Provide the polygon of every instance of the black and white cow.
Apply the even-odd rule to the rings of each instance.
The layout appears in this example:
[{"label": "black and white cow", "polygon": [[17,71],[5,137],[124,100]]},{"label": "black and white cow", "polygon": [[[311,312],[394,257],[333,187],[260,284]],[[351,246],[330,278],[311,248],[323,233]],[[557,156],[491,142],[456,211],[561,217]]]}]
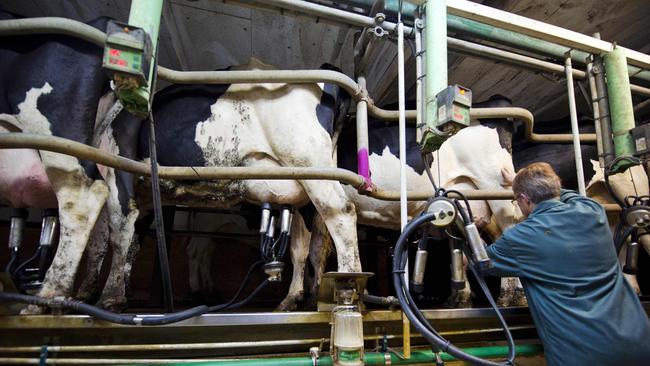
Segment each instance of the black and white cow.
[{"label": "black and white cow", "polygon": [[[74,278],[88,241],[103,242],[110,240],[115,251],[127,251],[132,238],[124,230],[139,214],[132,203],[119,200],[115,182],[122,173],[106,170],[108,180],[104,180],[95,164],[69,156],[46,151],[32,152],[28,150],[19,153],[25,160],[16,160],[14,151],[1,151],[0,170],[12,172],[3,176],[0,195],[15,207],[58,206],[61,226],[59,244],[55,257],[38,294],[43,297],[72,296]],[[61,137],[91,145],[94,138],[94,127],[100,97],[109,90],[108,78],[101,68],[102,48],[69,36],[29,36],[3,37],[0,46],[0,119],[7,121],[5,131],[20,131]],[[122,301],[123,293],[115,293],[107,288],[101,300],[106,307]],[[129,269],[114,262],[110,277],[114,280],[127,280]],[[104,31],[108,18],[100,18],[88,24]],[[0,19],[13,19],[12,15],[1,13]],[[89,258],[104,257],[90,250]],[[90,276],[86,282],[92,284],[96,277]],[[95,263],[95,276],[101,267]],[[93,248],[106,248],[104,244]],[[110,150],[119,150],[115,145]]]},{"label": "black and white cow", "polygon": [[[163,166],[276,167],[335,167],[331,134],[337,118],[344,116],[349,104],[349,96],[337,87],[326,84],[321,87],[317,84],[252,84],[208,85],[178,85],[167,87],[156,94],[153,105],[153,115],[156,127],[156,140],[159,164]],[[294,180],[215,180],[181,181],[161,180],[161,193],[164,204],[180,204],[195,207],[229,208],[243,202],[285,204],[300,207],[311,201],[319,212],[332,235],[337,249],[340,271],[361,271],[356,235],[356,216],[353,205],[349,203],[340,183],[334,181]],[[295,211],[290,249],[293,263],[305,263],[307,252],[296,248],[309,245],[309,232],[300,213]],[[124,190],[130,198],[137,197],[142,210],[149,208],[149,180],[140,179],[135,186]],[[149,160],[148,127],[144,124],[141,129],[131,128],[126,134],[129,140],[139,136],[139,158]],[[294,271],[290,293],[303,288],[302,271]],[[271,69],[271,67],[253,59],[250,64],[238,69]],[[119,116],[113,124],[128,126],[138,126],[127,121],[135,117]]]},{"label": "black and white cow", "polygon": [[[477,125],[464,129],[444,143],[440,149],[433,153],[434,161],[430,168],[439,186],[446,189],[469,190],[475,189],[494,190],[510,190],[503,186],[502,170],[513,171],[512,159],[507,149],[509,145],[500,143],[500,135],[495,129]],[[398,127],[396,123],[381,121],[369,118],[369,160],[372,182],[384,190],[399,190],[399,174]],[[349,199],[355,204],[358,217],[358,223],[371,226],[399,230],[400,216],[400,202],[383,201],[359,194],[356,190],[344,187]],[[470,201],[477,226],[490,230],[490,235],[495,236],[513,224],[515,212],[511,203],[503,200]],[[406,134],[407,158],[407,190],[430,190],[433,196],[433,188],[425,172],[425,168],[416,139],[416,130],[414,126],[407,126]],[[344,127],[338,140],[337,154],[339,167],[354,171],[357,169],[356,134],[354,123],[349,123]],[[327,254],[327,239],[315,233],[321,228],[316,224],[312,238],[310,259],[315,269],[315,276],[311,290],[315,295]],[[521,287],[517,279],[505,279],[502,283],[502,293],[501,304],[516,305],[522,302]],[[461,307],[470,305],[471,292],[467,283],[465,289],[452,295],[449,305]],[[485,103],[475,104],[475,107],[499,107],[510,102],[502,97],[496,96]],[[408,202],[409,219],[420,213],[427,202]],[[511,128],[502,121],[498,126],[502,133],[510,133]],[[492,125],[500,121],[486,121]],[[508,141],[507,135],[501,140]]]}]

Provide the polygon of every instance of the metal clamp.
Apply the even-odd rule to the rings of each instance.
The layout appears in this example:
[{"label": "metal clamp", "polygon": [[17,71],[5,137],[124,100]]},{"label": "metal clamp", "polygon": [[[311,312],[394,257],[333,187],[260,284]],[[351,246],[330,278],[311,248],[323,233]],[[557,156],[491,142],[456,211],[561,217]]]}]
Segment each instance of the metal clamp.
[{"label": "metal clamp", "polygon": [[386,17],[384,13],[379,12],[379,13],[376,14],[374,18],[374,21],[376,25],[379,25],[385,21]]},{"label": "metal clamp", "polygon": [[319,351],[320,347],[311,347],[309,351],[310,351],[310,355],[312,360],[312,365],[315,366],[319,366]]}]

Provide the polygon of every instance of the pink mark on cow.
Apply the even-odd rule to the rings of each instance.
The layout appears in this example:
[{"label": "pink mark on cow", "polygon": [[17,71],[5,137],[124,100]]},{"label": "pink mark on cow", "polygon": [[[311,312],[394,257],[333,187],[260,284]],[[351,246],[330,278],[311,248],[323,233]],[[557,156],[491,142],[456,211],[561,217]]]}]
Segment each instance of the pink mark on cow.
[{"label": "pink mark on cow", "polygon": [[373,189],[372,182],[370,177],[369,160],[369,154],[367,148],[363,148],[358,151],[358,174],[364,178],[364,183],[357,189],[361,192],[365,191],[366,192],[371,192]]}]

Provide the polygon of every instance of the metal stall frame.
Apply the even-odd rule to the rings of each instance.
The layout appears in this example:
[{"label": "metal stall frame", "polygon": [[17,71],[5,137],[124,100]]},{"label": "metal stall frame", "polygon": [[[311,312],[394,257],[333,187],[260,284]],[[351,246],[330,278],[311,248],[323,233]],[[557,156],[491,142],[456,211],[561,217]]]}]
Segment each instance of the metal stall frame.
[{"label": "metal stall frame", "polygon": [[[254,82],[299,83],[332,82],[346,89],[356,101],[367,105],[368,114],[378,118],[393,120],[399,117],[399,111],[387,111],[375,106],[364,88],[345,75],[331,71],[317,70],[292,71],[286,70],[264,71],[180,72],[158,66],[159,78],[177,83],[188,84],[199,82],[206,83],[243,83]],[[334,168],[312,168],[290,167],[269,169],[232,167],[212,168],[160,167],[160,177],[172,179],[333,179],[359,188],[366,182],[365,177],[352,172]],[[0,135],[0,148],[34,148],[64,153],[142,175],[150,175],[152,169],[143,163],[104,153],[90,146],[50,136],[11,133]],[[43,18],[40,24],[34,19],[0,22],[0,34],[20,34],[51,32],[77,36],[99,45],[104,45],[105,34],[81,23],[59,18]],[[565,71],[568,77],[574,76],[584,80],[588,75],[581,70],[571,70],[569,63],[566,67],[509,52],[448,37],[447,42],[450,48],[470,55],[497,58],[515,64],[558,74]],[[491,109],[471,109],[471,118],[520,118],[526,125],[526,137],[532,141],[549,143],[568,142],[596,142],[596,134],[588,134],[542,135],[533,133],[534,118],[530,112],[520,108],[495,108]],[[309,3],[286,0],[265,0],[264,4],[279,5],[301,11],[328,8]],[[512,199],[512,193],[505,191],[475,191],[462,192],[470,199]],[[372,197],[387,200],[398,200],[400,196],[397,192],[385,191],[377,188],[367,194]],[[425,200],[431,196],[431,192],[416,191],[408,193],[408,200]],[[381,25],[391,32],[402,28],[410,36],[414,30],[410,28],[385,22]],[[647,69],[650,62],[632,52],[633,57],[627,56],[636,64]],[[632,91],[650,96],[650,89],[631,85]],[[358,16],[355,21],[369,26],[368,17]],[[409,111],[401,115],[411,119],[415,117],[416,111]],[[594,45],[589,42],[589,47],[607,47],[599,43]],[[12,30],[8,22],[16,22]]]}]

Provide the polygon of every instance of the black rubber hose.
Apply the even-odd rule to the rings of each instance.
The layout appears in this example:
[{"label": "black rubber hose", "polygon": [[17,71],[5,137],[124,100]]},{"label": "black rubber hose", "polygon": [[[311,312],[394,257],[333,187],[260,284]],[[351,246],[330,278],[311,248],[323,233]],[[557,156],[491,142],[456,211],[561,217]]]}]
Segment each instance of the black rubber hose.
[{"label": "black rubber hose", "polygon": [[199,306],[175,313],[166,314],[161,316],[141,317],[134,315],[117,314],[76,300],[68,300],[48,299],[35,296],[1,292],[0,295],[0,301],[9,302],[17,302],[40,306],[57,307],[68,309],[80,312],[93,317],[113,323],[128,325],[162,325],[176,322],[200,315],[208,311],[208,307],[204,305]]},{"label": "black rubber hose", "polygon": [[229,309],[234,309],[242,306],[248,303],[249,302],[261,292],[270,283],[268,279],[268,278],[261,283],[256,288],[249,296],[242,300],[227,307]]},{"label": "black rubber hose", "polygon": [[625,243],[625,242],[632,234],[638,228],[632,227],[627,228],[615,243],[615,247],[617,258],[622,248]]},{"label": "black rubber hose", "polygon": [[249,267],[249,269],[245,277],[236,293],[231,300],[225,303],[209,307],[208,311],[213,312],[225,309],[231,306],[238,298],[245,287],[254,269],[261,264],[264,263],[264,260],[259,260]]},{"label": "black rubber hose", "polygon": [[396,307],[400,306],[398,299],[392,296],[385,297],[368,294],[363,293],[362,298],[363,302],[392,307]]},{"label": "black rubber hose", "polygon": [[622,231],[625,220],[622,214],[620,216],[619,214],[619,219],[615,227],[613,235],[615,246],[618,241]]},{"label": "black rubber hose", "polygon": [[438,196],[438,192],[439,190],[436,184],[433,176],[430,169],[430,166],[433,162],[433,157],[432,153],[422,153],[421,156],[424,163],[425,169],[428,177],[433,187],[435,194],[436,198]]},{"label": "black rubber hose", "polygon": [[19,277],[23,277],[20,274],[30,263],[35,262],[40,256],[41,250],[42,252],[42,248],[43,247],[39,246],[34,255],[27,260],[17,266],[13,272],[12,271],[11,275],[14,279],[14,281],[18,282]]},{"label": "black rubber hose", "polygon": [[239,302],[235,303],[249,279],[253,269],[264,261],[258,261],[251,266],[244,280],[233,299],[226,303],[210,307],[202,305],[181,311],[158,316],[150,316],[142,317],[134,315],[119,314],[109,311],[75,300],[70,300],[48,299],[36,296],[0,292],[0,302],[13,302],[24,303],[33,305],[67,309],[76,311],[108,322],[126,325],[148,325],[153,326],[170,324],[201,315],[211,311],[216,311],[228,308],[235,308],[246,304],[261,292],[269,283],[268,279],[264,280],[248,297]]},{"label": "black rubber hose", "polygon": [[158,171],[157,152],[153,117],[150,113],[147,119],[149,124],[149,143],[151,170],[152,198],[154,206],[154,219],[156,230],[156,239],[161,276],[163,295],[165,306],[168,312],[173,312],[173,292],[171,278],[164,227]]},{"label": "black rubber hose", "polygon": [[50,263],[49,258],[50,247],[49,245],[47,246],[42,246],[43,250],[41,250],[41,252],[39,256],[38,267],[38,279],[40,282],[44,281],[45,276]]},{"label": "black rubber hose", "polygon": [[280,247],[277,258],[283,258],[289,245],[290,239],[290,235],[287,233],[282,233],[281,236]]},{"label": "black rubber hose", "polygon": [[15,247],[10,249],[10,259],[6,267],[5,268],[5,272],[9,274],[15,282],[15,279],[13,279],[13,274],[14,268],[16,265],[17,260],[18,262],[18,247]]},{"label": "black rubber hose", "polygon": [[[414,326],[431,345],[460,359],[474,364],[488,366],[495,366],[512,365],[514,361],[514,342],[504,321],[502,324],[508,340],[509,354],[509,360],[499,363],[486,360],[471,355],[464,352],[436,333],[413,302],[409,300],[410,296],[403,283],[404,277],[403,256],[407,249],[406,244],[407,239],[418,227],[434,218],[436,214],[428,213],[417,218],[407,225],[395,246],[393,262],[393,283],[401,305],[402,309]],[[485,295],[491,297],[489,290]],[[504,319],[500,316],[498,320],[502,321]],[[498,310],[494,304],[496,313]]]},{"label": "black rubber hose", "polygon": [[[460,192],[456,190],[448,190],[443,193],[446,198],[449,193],[455,193],[460,196],[463,200],[466,206],[467,211],[470,217],[466,220],[467,216],[463,216],[466,225],[467,224],[472,223],[473,214],[469,203],[465,196]],[[461,207],[458,201],[456,199],[456,206],[460,209],[458,210],[462,212]]]},{"label": "black rubber hose", "polygon": [[461,206],[458,200],[457,201],[456,199],[455,204],[459,213],[460,214],[463,221],[464,225],[468,225],[472,223],[471,217],[473,217],[469,205],[467,206],[469,210],[467,210]]},{"label": "black rubber hose", "polygon": [[266,233],[261,233],[260,236],[260,255],[262,259],[266,260]]}]

